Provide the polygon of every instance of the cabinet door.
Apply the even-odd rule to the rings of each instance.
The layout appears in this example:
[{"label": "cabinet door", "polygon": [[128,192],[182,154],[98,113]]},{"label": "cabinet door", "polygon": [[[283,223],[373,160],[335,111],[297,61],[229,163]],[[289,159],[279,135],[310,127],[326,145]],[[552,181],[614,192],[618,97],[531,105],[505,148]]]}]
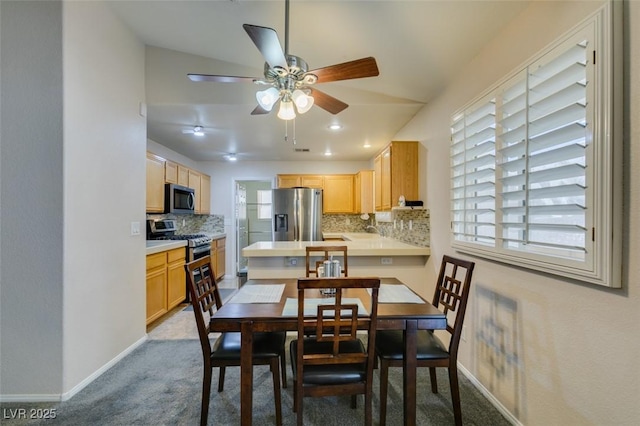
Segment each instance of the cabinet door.
[{"label": "cabinet door", "polygon": [[201,213],[201,207],[200,203],[201,199],[200,189],[201,185],[201,175],[197,172],[190,169],[188,173],[189,177],[188,187],[195,190],[195,213]]},{"label": "cabinet door", "polygon": [[184,248],[167,251],[167,296],[168,310],[170,310],[186,299],[186,273],[184,268],[186,252]]},{"label": "cabinet door", "polygon": [[168,312],[167,305],[167,280],[166,257],[166,253],[163,252],[147,256],[146,289],[146,323],[148,324],[159,318],[163,315]]},{"label": "cabinet door", "polygon": [[324,189],[324,177],[321,175],[300,175],[300,186],[319,189]]},{"label": "cabinet door", "polygon": [[211,210],[211,189],[210,176],[202,174],[201,176],[200,195],[200,200],[201,214],[210,214]]},{"label": "cabinet door", "polygon": [[216,249],[215,267],[216,279],[219,280],[223,278],[226,272],[226,238],[222,238],[215,241]]},{"label": "cabinet door", "polygon": [[146,211],[152,213],[162,213],[164,210],[164,187],[165,171],[164,166],[165,160],[157,156],[147,152],[146,167]]},{"label": "cabinet door", "polygon": [[391,151],[389,147],[383,151],[381,158],[381,207],[382,210],[390,210],[392,205],[391,196]]},{"label": "cabinet door", "polygon": [[355,175],[355,213],[370,213],[374,212],[374,170],[364,170]]},{"label": "cabinet door", "polygon": [[166,160],[165,165],[165,183],[170,183],[177,184],[178,182],[178,164],[174,162]]},{"label": "cabinet door", "polygon": [[323,206],[323,213],[354,213],[354,175],[328,175],[324,177]]},{"label": "cabinet door", "polygon": [[188,187],[189,185],[189,170],[186,166],[178,165],[178,184],[184,186]]},{"label": "cabinet door", "polygon": [[401,195],[407,200],[419,200],[418,169],[418,142],[392,142],[391,147],[391,161],[390,170],[391,174],[390,191],[390,206],[396,206]]},{"label": "cabinet door", "polygon": [[300,175],[279,174],[277,177],[277,188],[290,188],[298,186],[301,186],[300,179]]},{"label": "cabinet door", "polygon": [[374,160],[374,198],[375,202],[374,206],[376,211],[382,211],[382,155],[376,156]]}]

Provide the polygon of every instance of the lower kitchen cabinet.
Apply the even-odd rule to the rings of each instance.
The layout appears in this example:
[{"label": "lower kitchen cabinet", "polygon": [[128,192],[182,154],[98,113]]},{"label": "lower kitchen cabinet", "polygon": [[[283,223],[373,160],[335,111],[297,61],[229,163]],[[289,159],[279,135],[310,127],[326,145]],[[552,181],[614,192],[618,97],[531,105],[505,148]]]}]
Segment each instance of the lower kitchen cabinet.
[{"label": "lower kitchen cabinet", "polygon": [[186,277],[184,268],[185,258],[185,248],[179,248],[149,255],[146,257],[146,323],[149,324],[161,317],[184,300],[186,293]]},{"label": "lower kitchen cabinet", "polygon": [[218,238],[220,239],[213,240],[211,244],[211,255],[212,263],[215,269],[215,276],[217,281],[223,278],[226,272],[226,238]]}]

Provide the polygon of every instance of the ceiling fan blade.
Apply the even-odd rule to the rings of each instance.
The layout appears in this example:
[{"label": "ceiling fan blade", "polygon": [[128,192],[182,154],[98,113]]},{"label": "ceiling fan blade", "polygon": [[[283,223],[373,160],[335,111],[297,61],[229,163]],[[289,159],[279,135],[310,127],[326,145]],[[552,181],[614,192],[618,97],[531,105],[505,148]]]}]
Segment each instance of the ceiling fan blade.
[{"label": "ceiling fan blade", "polygon": [[255,109],[251,112],[251,115],[258,115],[267,114],[271,111],[269,111],[263,108],[259,105],[257,105]]},{"label": "ceiling fan blade", "polygon": [[198,82],[217,82],[228,83],[249,82],[253,82],[258,79],[251,77],[230,76],[218,75],[192,74],[188,74],[188,78],[193,81]]},{"label": "ceiling fan blade", "polygon": [[375,58],[370,57],[360,59],[330,66],[310,71],[307,73],[316,75],[318,78],[317,83],[322,83],[343,80],[360,78],[378,76],[379,72]]},{"label": "ceiling fan blade", "polygon": [[314,99],[314,104],[329,112],[334,115],[339,113],[348,107],[348,104],[345,103],[325,93],[313,88],[310,88],[311,93],[310,94]]},{"label": "ceiling fan blade", "polygon": [[280,67],[288,71],[288,65],[282,48],[276,32],[274,29],[266,27],[256,26],[248,24],[244,24],[243,27],[248,34],[271,68]]}]

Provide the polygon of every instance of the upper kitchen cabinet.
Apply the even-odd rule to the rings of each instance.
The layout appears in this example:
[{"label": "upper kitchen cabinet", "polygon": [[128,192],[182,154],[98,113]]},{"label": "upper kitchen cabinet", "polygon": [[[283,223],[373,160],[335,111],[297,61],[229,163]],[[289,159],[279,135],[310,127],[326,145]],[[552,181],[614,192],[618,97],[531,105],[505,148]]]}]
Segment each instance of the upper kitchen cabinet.
[{"label": "upper kitchen cabinet", "polygon": [[355,204],[354,213],[374,213],[374,170],[363,170],[356,174],[354,178],[354,200]]},{"label": "upper kitchen cabinet", "polygon": [[162,213],[164,210],[164,195],[165,173],[165,159],[148,152],[146,160],[146,211],[152,213]]},{"label": "upper kitchen cabinet", "polygon": [[202,200],[201,193],[201,174],[193,170],[189,170],[188,175],[188,187],[195,190],[195,213],[198,214],[201,212],[201,198]]},{"label": "upper kitchen cabinet", "polygon": [[320,175],[291,174],[290,174],[278,174],[277,177],[277,187],[280,188],[306,187],[319,189],[323,189],[324,183],[324,176]]},{"label": "upper kitchen cabinet", "polygon": [[339,175],[328,175],[324,176],[323,199],[323,213],[355,213],[354,202],[354,175],[349,174]]},{"label": "upper kitchen cabinet", "polygon": [[166,183],[170,183],[177,184],[178,182],[178,164],[174,162],[170,161],[166,160],[168,161],[165,161],[165,181]]},{"label": "upper kitchen cabinet", "polygon": [[201,174],[200,191],[200,214],[211,214],[211,179],[209,175]]},{"label": "upper kitchen cabinet", "polygon": [[211,188],[211,183],[210,176],[206,175],[170,160],[167,160],[150,152],[147,152],[146,171],[146,213],[163,213],[165,206],[164,199],[165,183],[171,183],[191,188],[195,190],[195,214],[210,214],[211,208],[210,204],[211,198],[210,194]]},{"label": "upper kitchen cabinet", "polygon": [[374,160],[375,180],[375,207],[376,211],[383,211],[390,210],[393,206],[397,205],[399,197],[404,196],[406,200],[418,200],[419,196],[418,177],[418,142],[401,142],[399,141],[390,143]]}]

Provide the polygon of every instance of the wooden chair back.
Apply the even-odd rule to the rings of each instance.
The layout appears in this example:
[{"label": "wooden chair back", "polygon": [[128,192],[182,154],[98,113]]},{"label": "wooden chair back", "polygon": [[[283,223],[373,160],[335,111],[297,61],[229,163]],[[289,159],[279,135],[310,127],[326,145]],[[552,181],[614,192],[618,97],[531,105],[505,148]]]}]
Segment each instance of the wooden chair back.
[{"label": "wooden chair back", "polygon": [[222,308],[222,300],[220,296],[218,286],[215,279],[215,272],[211,262],[211,256],[206,256],[185,264],[188,286],[191,302],[195,315],[198,332],[204,356],[207,357],[211,355],[211,348],[209,338],[209,320],[216,310]]},{"label": "wooden chair back", "polygon": [[[342,274],[346,277],[348,277],[348,263],[347,246],[306,246],[306,277],[317,276],[317,267],[322,264],[324,260],[329,260],[331,255],[338,254],[341,259]],[[320,260],[313,261],[312,258],[316,259],[318,257],[322,259]]]},{"label": "wooden chair back", "polygon": [[475,264],[476,263],[444,255],[442,261],[433,299],[432,304],[444,312],[448,319],[447,330],[451,335],[449,347],[449,353],[452,358],[456,356],[459,343],[462,332],[462,328],[465,315],[473,271]]}]

